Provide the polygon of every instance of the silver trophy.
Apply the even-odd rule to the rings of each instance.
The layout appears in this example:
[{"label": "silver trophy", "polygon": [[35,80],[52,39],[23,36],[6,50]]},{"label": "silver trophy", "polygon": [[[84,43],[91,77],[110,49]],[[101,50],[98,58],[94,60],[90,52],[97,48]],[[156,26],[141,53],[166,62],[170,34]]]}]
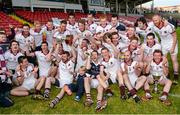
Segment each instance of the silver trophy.
[{"label": "silver trophy", "polygon": [[160,77],[159,73],[155,73],[153,76],[154,80],[154,87],[153,92],[157,94],[158,92],[159,94],[158,85]]}]

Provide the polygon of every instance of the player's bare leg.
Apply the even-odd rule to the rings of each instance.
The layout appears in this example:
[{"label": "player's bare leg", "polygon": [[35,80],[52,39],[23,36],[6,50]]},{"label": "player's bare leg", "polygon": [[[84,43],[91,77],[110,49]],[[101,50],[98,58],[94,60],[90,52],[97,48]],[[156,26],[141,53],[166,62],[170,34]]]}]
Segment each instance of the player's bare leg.
[{"label": "player's bare leg", "polygon": [[90,77],[85,77],[84,80],[84,86],[86,94],[86,100],[84,104],[86,105],[84,106],[91,106],[93,103],[93,101],[91,97],[90,90],[90,81],[91,81]]}]

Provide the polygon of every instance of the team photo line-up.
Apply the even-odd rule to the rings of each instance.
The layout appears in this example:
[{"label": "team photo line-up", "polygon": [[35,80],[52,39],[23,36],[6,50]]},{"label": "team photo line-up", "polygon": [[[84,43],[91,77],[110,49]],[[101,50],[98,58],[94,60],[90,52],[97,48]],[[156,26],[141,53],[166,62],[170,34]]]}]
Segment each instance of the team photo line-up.
[{"label": "team photo line-up", "polygon": [[[138,18],[134,24],[125,24],[120,22],[117,15],[112,15],[110,22],[107,19],[106,15],[100,16],[99,21],[95,23],[93,14],[88,14],[86,20],[82,19],[76,21],[74,13],[70,13],[67,20],[62,20],[59,25],[54,26],[52,21],[50,19],[44,26],[38,21],[34,21],[34,27],[31,28],[28,24],[24,24],[22,28],[15,28],[11,26],[12,35],[7,36],[4,32],[0,32],[0,44],[9,43],[7,47],[0,46],[0,78],[5,93],[8,92],[13,96],[26,96],[31,95],[33,100],[50,100],[49,107],[54,108],[61,100],[65,94],[69,96],[74,92],[76,93],[74,99],[75,101],[79,102],[84,94],[85,96],[84,105],[90,107],[94,102],[91,97],[91,89],[97,89],[97,96],[96,101],[97,105],[95,109],[97,111],[104,109],[108,103],[108,97],[113,96],[113,92],[110,85],[115,84],[119,89],[120,100],[125,100],[131,97],[137,103],[150,100],[152,99],[151,90],[156,93],[159,92],[158,85],[162,85],[163,87],[161,94],[159,96],[159,100],[166,105],[171,105],[172,103],[168,98],[168,94],[171,88],[172,84],[178,85],[179,65],[177,59],[178,49],[178,45],[175,27],[160,15],[155,14],[150,21],[143,17]],[[167,56],[169,52],[174,72],[171,81],[170,79],[169,66]],[[51,100],[52,85],[53,85],[60,89],[59,93]],[[13,103],[7,94],[4,100],[4,106],[11,106]],[[145,90],[144,91],[143,95],[139,96],[138,91],[141,89]],[[150,89],[150,84],[153,84],[153,89]]]}]

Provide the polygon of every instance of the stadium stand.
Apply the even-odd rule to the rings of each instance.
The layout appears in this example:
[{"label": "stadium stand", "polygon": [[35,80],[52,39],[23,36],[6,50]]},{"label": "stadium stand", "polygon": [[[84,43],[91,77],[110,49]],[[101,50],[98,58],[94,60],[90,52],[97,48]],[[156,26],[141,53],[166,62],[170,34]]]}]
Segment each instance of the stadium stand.
[{"label": "stadium stand", "polygon": [[0,12],[0,18],[1,16],[0,21],[0,29],[6,30],[4,31],[8,34],[10,31],[9,25],[13,25],[15,27],[20,27],[23,25],[21,23],[15,20],[6,14],[2,12]]}]

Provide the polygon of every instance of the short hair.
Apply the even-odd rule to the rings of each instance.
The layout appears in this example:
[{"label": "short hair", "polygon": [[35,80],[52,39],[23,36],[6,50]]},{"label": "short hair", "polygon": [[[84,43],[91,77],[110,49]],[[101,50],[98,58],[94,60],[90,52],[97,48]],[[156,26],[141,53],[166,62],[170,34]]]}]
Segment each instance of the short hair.
[{"label": "short hair", "polygon": [[112,38],[112,34],[108,32],[104,34],[103,38],[104,42],[106,38],[112,39],[110,38]]},{"label": "short hair", "polygon": [[100,20],[103,19],[107,19],[107,16],[105,15],[101,15],[99,18]]},{"label": "short hair", "polygon": [[72,16],[75,17],[75,13],[74,12],[70,12],[68,16],[68,17]]},{"label": "short hair", "polygon": [[136,22],[142,22],[143,24],[147,24],[147,22],[145,18],[146,17],[141,17],[137,19]]},{"label": "short hair", "polygon": [[88,13],[87,16],[90,15],[92,15],[94,18],[94,14],[92,13]]},{"label": "short hair", "polygon": [[70,54],[68,51],[67,51],[65,51],[61,54],[66,54],[69,58]]},{"label": "short hair", "polygon": [[67,24],[67,21],[65,20],[63,20],[59,23],[63,24]]},{"label": "short hair", "polygon": [[102,53],[103,50],[107,50],[109,53],[109,49],[105,47],[104,46],[101,50]]},{"label": "short hair", "polygon": [[113,14],[111,18],[117,18],[118,20],[118,15],[117,14]]},{"label": "short hair", "polygon": [[25,56],[20,56],[19,58],[18,56],[18,62],[19,64],[24,62],[23,61],[23,60],[28,58]]},{"label": "short hair", "polygon": [[45,41],[41,43],[41,47],[44,43],[45,44],[48,46],[48,43]]},{"label": "short hair", "polygon": [[131,38],[130,42],[134,40],[139,41],[138,37],[135,36]]},{"label": "short hair", "polygon": [[39,21],[34,21],[34,25],[41,25],[41,22]]},{"label": "short hair", "polygon": [[146,36],[146,38],[149,36],[153,36],[151,37],[155,38],[155,34],[151,32],[152,33],[148,33]]},{"label": "short hair", "polygon": [[163,54],[161,50],[157,49],[153,52],[153,56],[155,53],[160,53],[162,57],[163,55]]},{"label": "short hair", "polygon": [[11,49],[13,43],[17,43],[19,47],[19,42],[15,41],[17,40],[13,40],[11,41],[10,42],[9,49]]},{"label": "short hair", "polygon": [[89,40],[85,38],[86,39],[82,39],[87,42],[88,45],[90,42]]},{"label": "short hair", "polygon": [[6,35],[5,32],[0,32],[0,35]]},{"label": "short hair", "polygon": [[97,50],[94,50],[90,53],[92,54],[94,52],[98,54],[99,54]]},{"label": "short hair", "polygon": [[85,22],[87,22],[83,19],[79,20],[78,23],[80,23],[84,25],[85,25]]},{"label": "short hair", "polygon": [[119,36],[118,32],[113,32],[112,31],[111,36],[116,35],[117,35]]},{"label": "short hair", "polygon": [[26,26],[30,28],[30,25],[26,23],[22,25],[24,26],[22,27]]}]

